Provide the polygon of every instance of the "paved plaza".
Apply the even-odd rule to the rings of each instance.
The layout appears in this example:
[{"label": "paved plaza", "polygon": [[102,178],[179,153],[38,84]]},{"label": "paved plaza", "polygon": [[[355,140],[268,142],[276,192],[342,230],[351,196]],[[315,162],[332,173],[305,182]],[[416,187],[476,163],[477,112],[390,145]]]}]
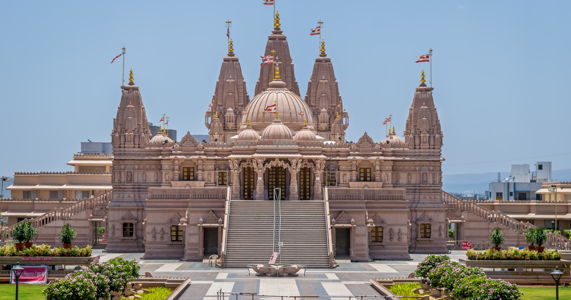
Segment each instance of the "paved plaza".
[{"label": "paved plaza", "polygon": [[[362,299],[382,299],[369,283],[370,278],[380,278],[406,277],[415,270],[416,266],[426,255],[420,254],[411,254],[411,260],[360,262],[351,262],[347,260],[338,260],[339,267],[332,269],[308,269],[305,274],[301,271],[298,277],[259,277],[248,273],[247,268],[214,268],[203,262],[190,262],[175,260],[149,260],[141,259],[143,253],[112,254],[99,251],[95,253],[102,255],[101,261],[106,261],[114,257],[121,257],[127,259],[138,259],[141,265],[141,275],[148,271],[155,277],[191,278],[192,282],[190,287],[185,293],[182,299],[216,299],[218,290],[228,293],[254,293],[258,295],[281,296],[318,296],[322,299],[348,299],[352,296],[369,296]],[[464,251],[453,251],[450,255],[453,260],[465,258]],[[252,299],[251,297],[239,296],[238,298],[234,295],[225,299]],[[258,299],[281,299],[278,297],[259,297]]]}]

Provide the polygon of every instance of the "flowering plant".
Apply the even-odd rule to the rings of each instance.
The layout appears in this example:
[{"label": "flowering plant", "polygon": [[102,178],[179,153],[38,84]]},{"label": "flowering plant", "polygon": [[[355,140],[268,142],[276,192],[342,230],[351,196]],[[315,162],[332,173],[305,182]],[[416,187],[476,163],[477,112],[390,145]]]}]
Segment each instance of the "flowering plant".
[{"label": "flowering plant", "polygon": [[510,248],[506,250],[499,250],[491,249],[480,251],[478,251],[471,249],[466,252],[467,257],[472,260],[561,260],[561,254],[557,250],[553,249],[545,249],[542,253],[535,250]]},{"label": "flowering plant", "polygon": [[439,264],[443,262],[450,261],[450,257],[443,255],[428,255],[422,262],[418,264],[415,274],[417,277],[426,278],[429,272],[433,269]]},{"label": "flowering plant", "polygon": [[97,289],[94,283],[82,272],[78,272],[78,275],[66,277],[65,279],[53,282],[43,291],[46,296],[47,300],[97,300],[96,295]]},{"label": "flowering plant", "polygon": [[507,282],[502,280],[495,280],[487,278],[483,276],[471,275],[461,279],[453,289],[451,295],[452,297],[460,299],[473,299],[486,300],[509,299],[521,299],[522,295],[523,295],[516,285]]},{"label": "flowering plant", "polygon": [[96,295],[95,295],[97,299],[108,299],[110,295],[110,279],[102,274],[95,273],[91,271],[81,271],[79,272],[72,273],[66,276],[66,279],[71,279],[77,277],[82,276],[88,279],[95,285],[96,289]]},{"label": "flowering plant", "polygon": [[92,272],[100,274],[105,276],[109,278],[110,282],[109,286],[111,291],[119,292],[123,291],[128,282],[139,277],[139,271],[140,267],[135,260],[128,261],[122,258],[118,257],[110,260],[103,264],[96,265],[92,265],[89,267]]},{"label": "flowering plant", "polygon": [[0,256],[26,256],[30,257],[39,256],[54,256],[77,257],[87,257],[91,256],[92,252],[92,247],[88,246],[84,248],[74,247],[69,249],[61,248],[53,248],[45,243],[41,245],[35,245],[31,247],[22,250],[18,250],[15,246],[11,245],[7,245],[0,248]]}]

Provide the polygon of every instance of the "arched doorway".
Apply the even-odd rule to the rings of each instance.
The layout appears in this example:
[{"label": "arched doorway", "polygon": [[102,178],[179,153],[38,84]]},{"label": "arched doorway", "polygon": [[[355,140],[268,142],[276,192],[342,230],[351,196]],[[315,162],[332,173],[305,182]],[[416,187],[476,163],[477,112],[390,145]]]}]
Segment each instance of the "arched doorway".
[{"label": "arched doorway", "polygon": [[285,200],[287,191],[287,172],[286,168],[282,167],[268,167],[266,173],[266,180],[265,180],[268,199],[273,200],[274,198],[274,188],[280,188],[282,192],[281,193],[281,200]]}]

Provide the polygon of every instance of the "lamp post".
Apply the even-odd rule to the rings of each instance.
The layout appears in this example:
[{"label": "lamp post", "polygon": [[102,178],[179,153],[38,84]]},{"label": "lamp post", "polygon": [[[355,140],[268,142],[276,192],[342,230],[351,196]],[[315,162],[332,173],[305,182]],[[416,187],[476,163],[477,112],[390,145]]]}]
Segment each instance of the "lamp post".
[{"label": "lamp post", "polygon": [[0,199],[4,198],[4,193],[3,195],[4,189],[4,183],[8,181],[10,178],[5,176],[1,176],[0,179],[1,183],[0,194]]},{"label": "lamp post", "polygon": [[555,209],[555,219],[554,230],[557,230],[558,226],[558,215],[557,217],[558,212],[558,208],[557,201],[558,203],[557,194],[557,189],[556,185],[551,185],[548,189],[549,192],[554,193],[554,199],[555,205],[554,203]]},{"label": "lamp post", "polygon": [[15,279],[16,286],[16,290],[15,299],[18,300],[19,294],[19,280],[24,270],[24,268],[23,267],[19,265],[16,265],[12,267],[12,269]]},{"label": "lamp post", "polygon": [[561,277],[562,277],[563,273],[557,266],[556,269],[551,272],[550,274],[554,281],[555,281],[556,287],[556,300],[560,299],[559,298],[559,294],[558,289]]}]

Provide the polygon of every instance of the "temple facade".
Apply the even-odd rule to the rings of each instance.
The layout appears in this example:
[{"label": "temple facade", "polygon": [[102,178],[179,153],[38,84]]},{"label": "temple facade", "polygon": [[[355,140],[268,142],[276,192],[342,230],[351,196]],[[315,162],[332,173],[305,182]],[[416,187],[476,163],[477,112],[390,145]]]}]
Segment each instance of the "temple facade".
[{"label": "temple facade", "polygon": [[[432,93],[433,88],[426,85],[424,75],[414,93],[403,135],[399,136],[393,126],[383,140],[375,141],[365,132],[356,143],[346,141],[345,134],[349,121],[349,113],[345,110],[331,59],[327,55],[324,42],[316,59],[304,99],[300,93],[287,40],[276,17],[274,28],[268,39],[264,55],[273,55],[277,63],[262,65],[253,97],[248,95],[240,64],[230,41],[228,55],[224,57],[212,99],[205,115],[205,124],[209,132],[209,142],[199,142],[189,132],[177,143],[162,132],[151,136],[140,87],[135,84],[132,72],[128,85],[122,86],[122,95],[113,125],[112,140],[113,149],[112,198],[108,208],[107,224],[108,252],[144,251],[147,258],[178,258],[188,260],[202,260],[204,256],[218,254],[223,266],[239,266],[247,261],[264,263],[278,248],[285,260],[293,262],[323,260],[323,264],[333,266],[335,258],[347,257],[355,261],[408,258],[410,253],[447,253],[447,212],[442,197],[442,155],[443,135]],[[284,232],[278,241],[275,236],[276,214]],[[304,258],[303,249],[313,249]]]}]

